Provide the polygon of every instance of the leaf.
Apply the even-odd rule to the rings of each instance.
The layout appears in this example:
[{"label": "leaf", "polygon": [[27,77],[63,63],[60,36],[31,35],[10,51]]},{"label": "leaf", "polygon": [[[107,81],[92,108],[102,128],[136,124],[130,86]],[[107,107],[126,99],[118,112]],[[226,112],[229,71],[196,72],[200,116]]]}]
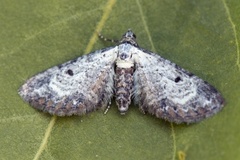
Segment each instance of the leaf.
[{"label": "leaf", "polygon": [[[0,31],[1,40],[0,55],[0,139],[1,143],[0,154],[2,159],[115,159],[188,159],[195,160],[209,159],[213,160],[240,159],[239,109],[240,103],[239,95],[240,91],[239,73],[240,69],[239,54],[239,12],[240,2],[232,0],[212,1],[204,0],[200,1],[190,0],[186,1],[162,0],[149,1],[145,0],[128,1],[124,0],[118,1],[111,0],[99,1],[29,1],[1,0],[0,13],[1,20]],[[193,125],[175,125],[149,115],[144,115],[139,112],[136,106],[132,105],[126,116],[120,116],[114,102],[106,116],[100,111],[81,117],[55,117],[36,111],[22,100],[17,93],[18,88],[29,78],[35,74],[48,68],[79,56],[88,51],[102,48],[113,45],[97,41],[95,31],[102,30],[102,34],[111,38],[118,39],[129,27],[137,34],[139,46],[158,53],[197,75],[215,86],[225,98],[226,106],[222,111],[213,117]]]}]

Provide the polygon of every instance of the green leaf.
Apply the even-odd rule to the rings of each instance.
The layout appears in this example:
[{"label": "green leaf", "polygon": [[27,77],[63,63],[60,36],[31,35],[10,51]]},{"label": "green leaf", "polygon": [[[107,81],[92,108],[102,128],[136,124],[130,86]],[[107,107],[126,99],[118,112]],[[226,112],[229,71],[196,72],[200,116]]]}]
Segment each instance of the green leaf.
[{"label": "green leaf", "polygon": [[[0,42],[0,140],[1,144],[0,151],[0,159],[148,159],[162,159],[166,160],[183,159],[199,160],[206,159],[217,160],[240,159],[239,109],[240,103],[240,94],[239,29],[240,1],[232,0],[203,0],[199,1],[195,0],[176,1],[172,0],[157,0],[153,1],[141,0],[132,1],[122,0],[117,1],[113,0],[97,1],[92,0],[50,1],[45,0],[35,1],[0,0]],[[17,93],[18,88],[29,78],[35,74],[53,66],[82,55],[88,51],[103,48],[114,44],[98,41],[95,32],[102,30],[102,34],[110,38],[119,39],[129,27],[137,34],[139,46],[151,50],[187,69],[215,86],[222,94],[226,101],[226,106],[223,111],[212,117],[199,123],[191,125],[175,125],[149,115],[144,115],[138,111],[137,106],[132,105],[126,116],[120,116],[114,102],[106,116],[101,110],[82,117],[75,116],[59,118],[37,111],[24,102]]]}]

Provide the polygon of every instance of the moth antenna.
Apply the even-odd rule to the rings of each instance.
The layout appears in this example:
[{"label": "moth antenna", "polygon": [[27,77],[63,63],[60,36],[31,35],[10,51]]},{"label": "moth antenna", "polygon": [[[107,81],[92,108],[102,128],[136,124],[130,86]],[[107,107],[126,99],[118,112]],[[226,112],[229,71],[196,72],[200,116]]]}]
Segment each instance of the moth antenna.
[{"label": "moth antenna", "polygon": [[98,31],[98,37],[103,40],[106,41],[108,41],[114,43],[119,43],[119,40],[111,39],[105,37],[100,33]]}]

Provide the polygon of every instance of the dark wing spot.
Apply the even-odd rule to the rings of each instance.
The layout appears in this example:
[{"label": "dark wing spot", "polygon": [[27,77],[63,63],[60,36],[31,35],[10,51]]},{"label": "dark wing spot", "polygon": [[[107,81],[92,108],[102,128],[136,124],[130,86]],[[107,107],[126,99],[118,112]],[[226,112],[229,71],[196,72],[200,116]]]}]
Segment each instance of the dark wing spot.
[{"label": "dark wing spot", "polygon": [[174,81],[177,83],[182,79],[178,76],[179,77],[176,77]]},{"label": "dark wing spot", "polygon": [[174,111],[177,111],[177,107],[175,105],[173,108]]},{"label": "dark wing spot", "polygon": [[73,71],[70,69],[68,69],[66,73],[71,76],[73,76]]}]

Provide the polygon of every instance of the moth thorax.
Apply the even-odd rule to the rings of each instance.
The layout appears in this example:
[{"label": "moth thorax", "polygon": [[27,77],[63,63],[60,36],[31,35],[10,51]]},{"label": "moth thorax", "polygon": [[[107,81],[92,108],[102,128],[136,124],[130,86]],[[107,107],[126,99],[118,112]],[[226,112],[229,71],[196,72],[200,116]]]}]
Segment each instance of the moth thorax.
[{"label": "moth thorax", "polygon": [[118,60],[117,59],[116,65],[117,67],[122,68],[130,68],[134,66],[134,62],[132,61]]},{"label": "moth thorax", "polygon": [[133,67],[127,68],[121,68],[117,66],[116,69],[115,85],[116,93],[116,103],[121,114],[124,115],[127,111],[131,103],[131,99],[133,92],[133,75],[134,69]]}]

